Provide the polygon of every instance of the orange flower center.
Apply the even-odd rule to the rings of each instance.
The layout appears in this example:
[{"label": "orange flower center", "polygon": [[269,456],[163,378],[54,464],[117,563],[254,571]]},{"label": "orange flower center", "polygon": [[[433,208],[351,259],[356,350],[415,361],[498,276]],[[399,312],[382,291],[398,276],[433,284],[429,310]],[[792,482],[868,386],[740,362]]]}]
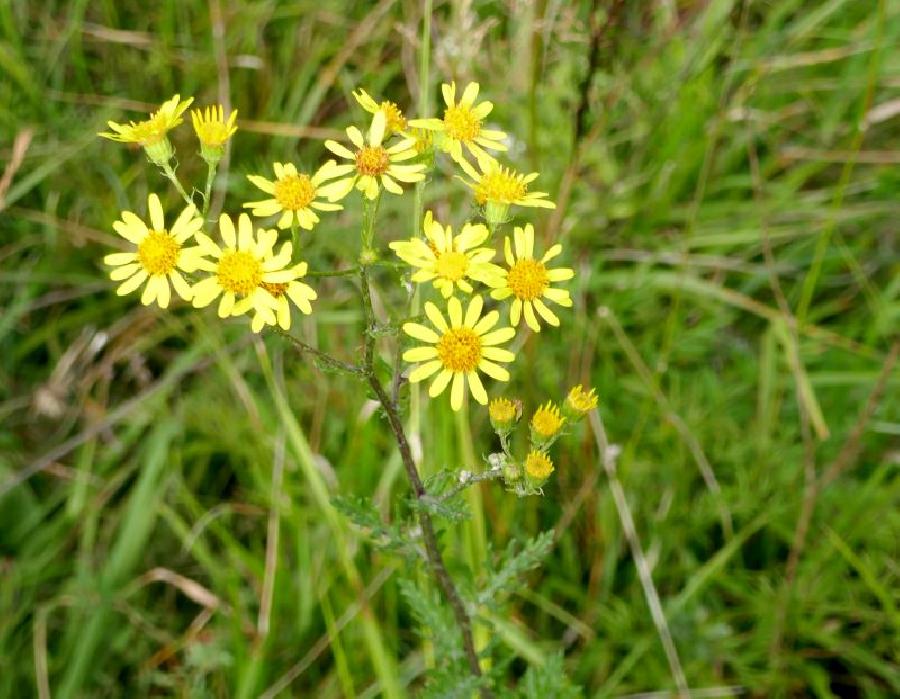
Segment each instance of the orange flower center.
[{"label": "orange flower center", "polygon": [[356,166],[359,173],[365,175],[375,176],[380,175],[387,171],[390,164],[390,159],[386,150],[382,147],[365,146],[357,152],[356,159]]},{"label": "orange flower center", "polygon": [[530,301],[541,296],[549,283],[546,269],[543,263],[529,258],[524,258],[518,260],[510,269],[507,276],[507,285],[517,298],[524,301]]},{"label": "orange flower center", "polygon": [[481,359],[481,341],[479,337],[472,329],[464,327],[450,329],[442,336],[437,345],[438,356],[445,368],[453,372],[460,372],[467,373],[476,369]]},{"label": "orange flower center", "polygon": [[316,191],[309,177],[303,173],[298,175],[287,175],[276,182],[274,189],[274,197],[284,210],[295,211],[306,208],[315,198]]},{"label": "orange flower center", "polygon": [[139,262],[148,274],[154,276],[164,276],[175,269],[178,256],[181,246],[170,233],[164,230],[151,230],[138,247],[137,254]]}]

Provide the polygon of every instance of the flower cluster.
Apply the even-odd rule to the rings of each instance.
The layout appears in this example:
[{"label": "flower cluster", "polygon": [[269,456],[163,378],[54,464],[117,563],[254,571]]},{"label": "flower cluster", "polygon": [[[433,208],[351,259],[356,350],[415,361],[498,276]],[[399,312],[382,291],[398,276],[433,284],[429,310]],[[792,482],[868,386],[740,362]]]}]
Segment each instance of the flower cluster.
[{"label": "flower cluster", "polygon": [[490,422],[500,441],[502,452],[488,456],[488,463],[501,474],[508,489],[521,496],[539,493],[555,469],[549,453],[551,447],[565,432],[566,427],[576,423],[597,406],[597,396],[592,388],[588,393],[579,385],[571,388],[561,408],[550,400],[537,408],[529,421],[529,446],[524,459],[516,459],[510,444],[510,438],[523,414],[522,402],[499,397],[490,401],[488,408]]},{"label": "flower cluster", "polygon": [[[402,331],[419,344],[403,351],[411,384],[430,378],[429,396],[437,397],[450,387],[450,407],[460,411],[469,393],[483,406],[489,399],[481,375],[505,382],[511,377],[505,366],[516,359],[508,348],[522,322],[537,333],[543,325],[560,326],[560,317],[549,306],[571,307],[571,296],[560,284],[575,276],[570,268],[548,266],[563,250],[558,242],[538,253],[533,224],[525,223],[502,235],[511,206],[555,208],[545,192],[528,191],[538,173],[520,174],[495,159],[507,149],[507,133],[487,126],[493,103],[479,99],[479,84],[470,82],[458,96],[455,82],[441,86],[445,107],[442,118],[407,119],[394,101],[377,101],[361,88],[353,96],[370,117],[368,128],[346,127],[346,142],[327,139],[323,147],[336,157],[308,170],[290,162],[273,162],[270,174],[248,174],[246,179],[266,197],[245,202],[240,216],[222,214],[215,223],[207,220],[211,189],[224,149],[237,130],[236,111],[227,115],[220,105],[193,110],[192,120],[201,156],[209,168],[205,191],[182,186],[173,166],[175,152],[168,135],[194,100],[175,95],[143,122],[111,123],[101,137],[139,144],[181,195],[186,204],[169,229],[159,196],[151,194],[148,200],[148,223],[127,210],[113,226],[135,249],[105,256],[121,295],[142,287],[141,303],[168,307],[172,292],[199,309],[216,302],[219,317],[247,316],[255,333],[270,325],[290,329],[292,305],[309,315],[318,293],[302,280],[308,273],[308,263],[300,259],[300,230],[313,231],[324,214],[342,211],[344,199],[355,190],[360,191],[369,218],[383,193],[402,195],[408,185],[421,185],[435,168],[435,153],[447,153],[451,166],[461,168],[460,180],[470,188],[482,220],[466,220],[457,228],[426,211],[421,234],[388,243],[390,248],[410,269],[409,281],[435,289],[437,303],[426,298],[423,318],[402,324]],[[362,236],[361,266],[378,262],[371,231]],[[290,231],[290,239],[280,240],[281,231]]]}]

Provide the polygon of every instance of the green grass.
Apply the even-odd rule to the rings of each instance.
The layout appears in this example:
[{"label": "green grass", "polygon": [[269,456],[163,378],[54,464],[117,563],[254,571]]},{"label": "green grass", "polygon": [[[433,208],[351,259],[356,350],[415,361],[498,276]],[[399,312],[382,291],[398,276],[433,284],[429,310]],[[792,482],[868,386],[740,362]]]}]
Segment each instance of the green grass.
[{"label": "green grass", "polygon": [[[516,136],[510,157],[520,169],[536,169],[560,208],[529,217],[544,242],[560,237],[577,275],[562,326],[525,341],[507,393],[535,406],[581,381],[597,386],[609,438],[622,447],[618,468],[690,688],[733,688],[757,696],[896,696],[900,690],[897,546],[899,372],[891,371],[870,414],[864,410],[899,332],[897,117],[881,117],[900,84],[900,12],[892,1],[587,3],[435,3],[430,58],[432,111],[443,79],[477,79],[496,106],[492,119]],[[0,177],[23,130],[33,134],[0,209],[0,697],[171,696],[276,696],[397,696],[420,687],[434,650],[420,641],[400,586],[407,567],[369,545],[330,504],[337,492],[375,497],[386,519],[408,491],[389,433],[354,378],[320,372],[275,335],[249,341],[244,323],[221,323],[213,312],[149,310],[111,292],[99,260],[116,241],[110,225],[124,207],[142,212],[149,190],[177,207],[177,197],[137,152],[93,137],[108,119],[125,120],[178,92],[208,104],[225,92],[243,120],[222,185],[228,212],[253,196],[244,174],[267,171],[274,159],[313,165],[325,154],[320,139],[363,117],[349,93],[358,85],[411,109],[418,102],[420,2],[162,2],[8,2],[0,4]],[[475,524],[444,537],[452,572],[545,530],[558,528],[553,551],[501,614],[484,618],[480,634],[514,653],[508,684],[555,651],[564,650],[566,673],[593,698],[675,687],[590,432],[581,428],[557,446],[557,470],[544,498],[517,499],[495,484],[480,486]],[[362,321],[355,288],[346,278],[321,278],[315,316],[298,323],[297,334],[344,359],[359,353]],[[494,448],[484,409],[470,406],[472,445],[461,439],[448,406],[425,398],[422,427],[427,471],[460,466]],[[351,265],[356,254],[361,207],[351,204],[316,230],[307,252],[313,271]],[[425,203],[459,226],[471,212],[463,187],[444,177],[425,190]],[[384,203],[377,244],[413,234],[412,193]],[[183,178],[201,184],[205,169],[185,127],[175,133]],[[800,547],[795,532],[803,516],[808,470],[824,475],[834,463],[846,465],[817,491]],[[405,295],[388,273],[375,279],[386,301],[398,308]],[[221,6],[224,29],[220,39],[209,12]],[[721,491],[711,490],[701,472],[707,462]]]}]

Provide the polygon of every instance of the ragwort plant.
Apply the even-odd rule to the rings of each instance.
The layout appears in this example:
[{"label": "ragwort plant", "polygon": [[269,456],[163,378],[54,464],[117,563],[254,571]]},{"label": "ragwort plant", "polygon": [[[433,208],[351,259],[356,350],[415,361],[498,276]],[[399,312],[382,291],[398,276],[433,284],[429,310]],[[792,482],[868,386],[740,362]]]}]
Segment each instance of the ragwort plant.
[{"label": "ragwort plant", "polygon": [[[546,534],[503,553],[495,570],[471,571],[482,585],[461,584],[450,576],[439,545],[435,522],[451,524],[467,516],[459,494],[475,483],[496,479],[517,496],[539,495],[555,468],[549,451],[556,440],[598,404],[595,393],[576,386],[558,406],[551,401],[537,408],[528,422],[528,449],[518,454],[512,438],[524,410],[521,402],[499,396],[490,401],[483,377],[499,383],[508,382],[517,357],[508,347],[518,332],[562,324],[552,305],[565,309],[573,305],[565,284],[575,276],[571,268],[549,266],[564,250],[558,242],[539,252],[532,223],[509,227],[512,207],[554,209],[548,193],[530,190],[538,173],[520,174],[496,160],[506,147],[507,134],[484,125],[494,105],[479,99],[479,84],[470,82],[459,95],[453,82],[441,86],[446,107],[442,118],[407,119],[393,101],[378,102],[362,88],[353,94],[370,119],[367,128],[347,127],[345,141],[325,140],[324,147],[333,157],[308,173],[287,162],[273,162],[270,173],[247,176],[264,198],[244,203],[245,212],[207,221],[212,184],[228,141],[237,133],[236,111],[226,115],[220,105],[192,111],[192,122],[208,174],[203,190],[182,185],[168,132],[180,125],[193,100],[174,95],[144,122],[110,123],[104,138],[138,144],[185,201],[181,211],[165,212],[156,193],[149,194],[146,218],[125,210],[112,227],[134,248],[103,257],[120,296],[139,292],[141,304],[169,308],[173,294],[198,309],[215,304],[219,318],[246,318],[253,333],[274,329],[330,369],[350,373],[368,385],[387,417],[413,492],[410,521],[386,526],[369,501],[339,497],[336,505],[380,545],[411,559],[423,558],[449,609],[408,580],[401,587],[415,615],[438,652],[427,687],[434,694],[504,691],[500,679],[509,661],[492,642],[477,649],[472,626],[484,605],[495,606],[549,550],[552,538]],[[398,360],[388,384],[376,362],[376,339],[385,330],[376,323],[370,269],[380,261],[376,232],[380,198],[407,194],[411,186],[424,187],[439,173],[434,162],[445,154],[460,172],[456,179],[472,192],[479,220],[466,221],[458,228],[426,211],[420,236],[390,242],[402,279],[425,298],[422,317],[408,317],[393,330],[411,339],[408,347],[398,341]],[[305,246],[315,246],[315,234],[301,245],[301,230],[315,231],[329,214],[360,203],[364,211],[359,249],[354,252],[365,327],[361,362],[350,363],[317,350],[290,333],[294,311],[312,315],[319,294],[306,280],[309,266],[301,257]],[[428,395],[435,400],[448,393],[451,410],[460,411],[470,396],[487,410],[501,449],[487,456],[483,471],[441,471],[424,481],[415,463],[402,419],[401,391],[428,380]],[[569,694],[558,658],[541,669],[531,668],[521,686]]]}]

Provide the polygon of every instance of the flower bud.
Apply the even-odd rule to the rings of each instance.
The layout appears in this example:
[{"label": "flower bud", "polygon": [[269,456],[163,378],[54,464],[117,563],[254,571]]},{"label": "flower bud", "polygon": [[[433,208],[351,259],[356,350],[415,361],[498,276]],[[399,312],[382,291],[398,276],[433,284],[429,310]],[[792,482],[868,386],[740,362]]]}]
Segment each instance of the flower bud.
[{"label": "flower bud", "polygon": [[534,446],[539,447],[543,446],[553,441],[558,435],[565,421],[565,417],[560,414],[559,408],[549,401],[545,405],[540,407],[534,414],[530,423],[531,431],[531,439]]},{"label": "flower bud", "polygon": [[563,407],[565,415],[573,422],[579,420],[588,412],[597,406],[598,400],[595,389],[586,392],[580,384],[570,390]]},{"label": "flower bud", "polygon": [[547,454],[538,450],[532,450],[528,455],[526,459],[524,468],[525,472],[525,480],[528,486],[534,489],[541,488],[555,469],[551,460]]},{"label": "flower bud", "polygon": [[489,403],[489,416],[493,429],[499,433],[508,433],[521,416],[521,402],[517,400],[513,401],[503,398],[496,398]]},{"label": "flower bud", "polygon": [[144,150],[149,160],[156,165],[161,167],[169,163],[174,155],[174,149],[166,135],[161,138],[150,143],[144,144]]}]

